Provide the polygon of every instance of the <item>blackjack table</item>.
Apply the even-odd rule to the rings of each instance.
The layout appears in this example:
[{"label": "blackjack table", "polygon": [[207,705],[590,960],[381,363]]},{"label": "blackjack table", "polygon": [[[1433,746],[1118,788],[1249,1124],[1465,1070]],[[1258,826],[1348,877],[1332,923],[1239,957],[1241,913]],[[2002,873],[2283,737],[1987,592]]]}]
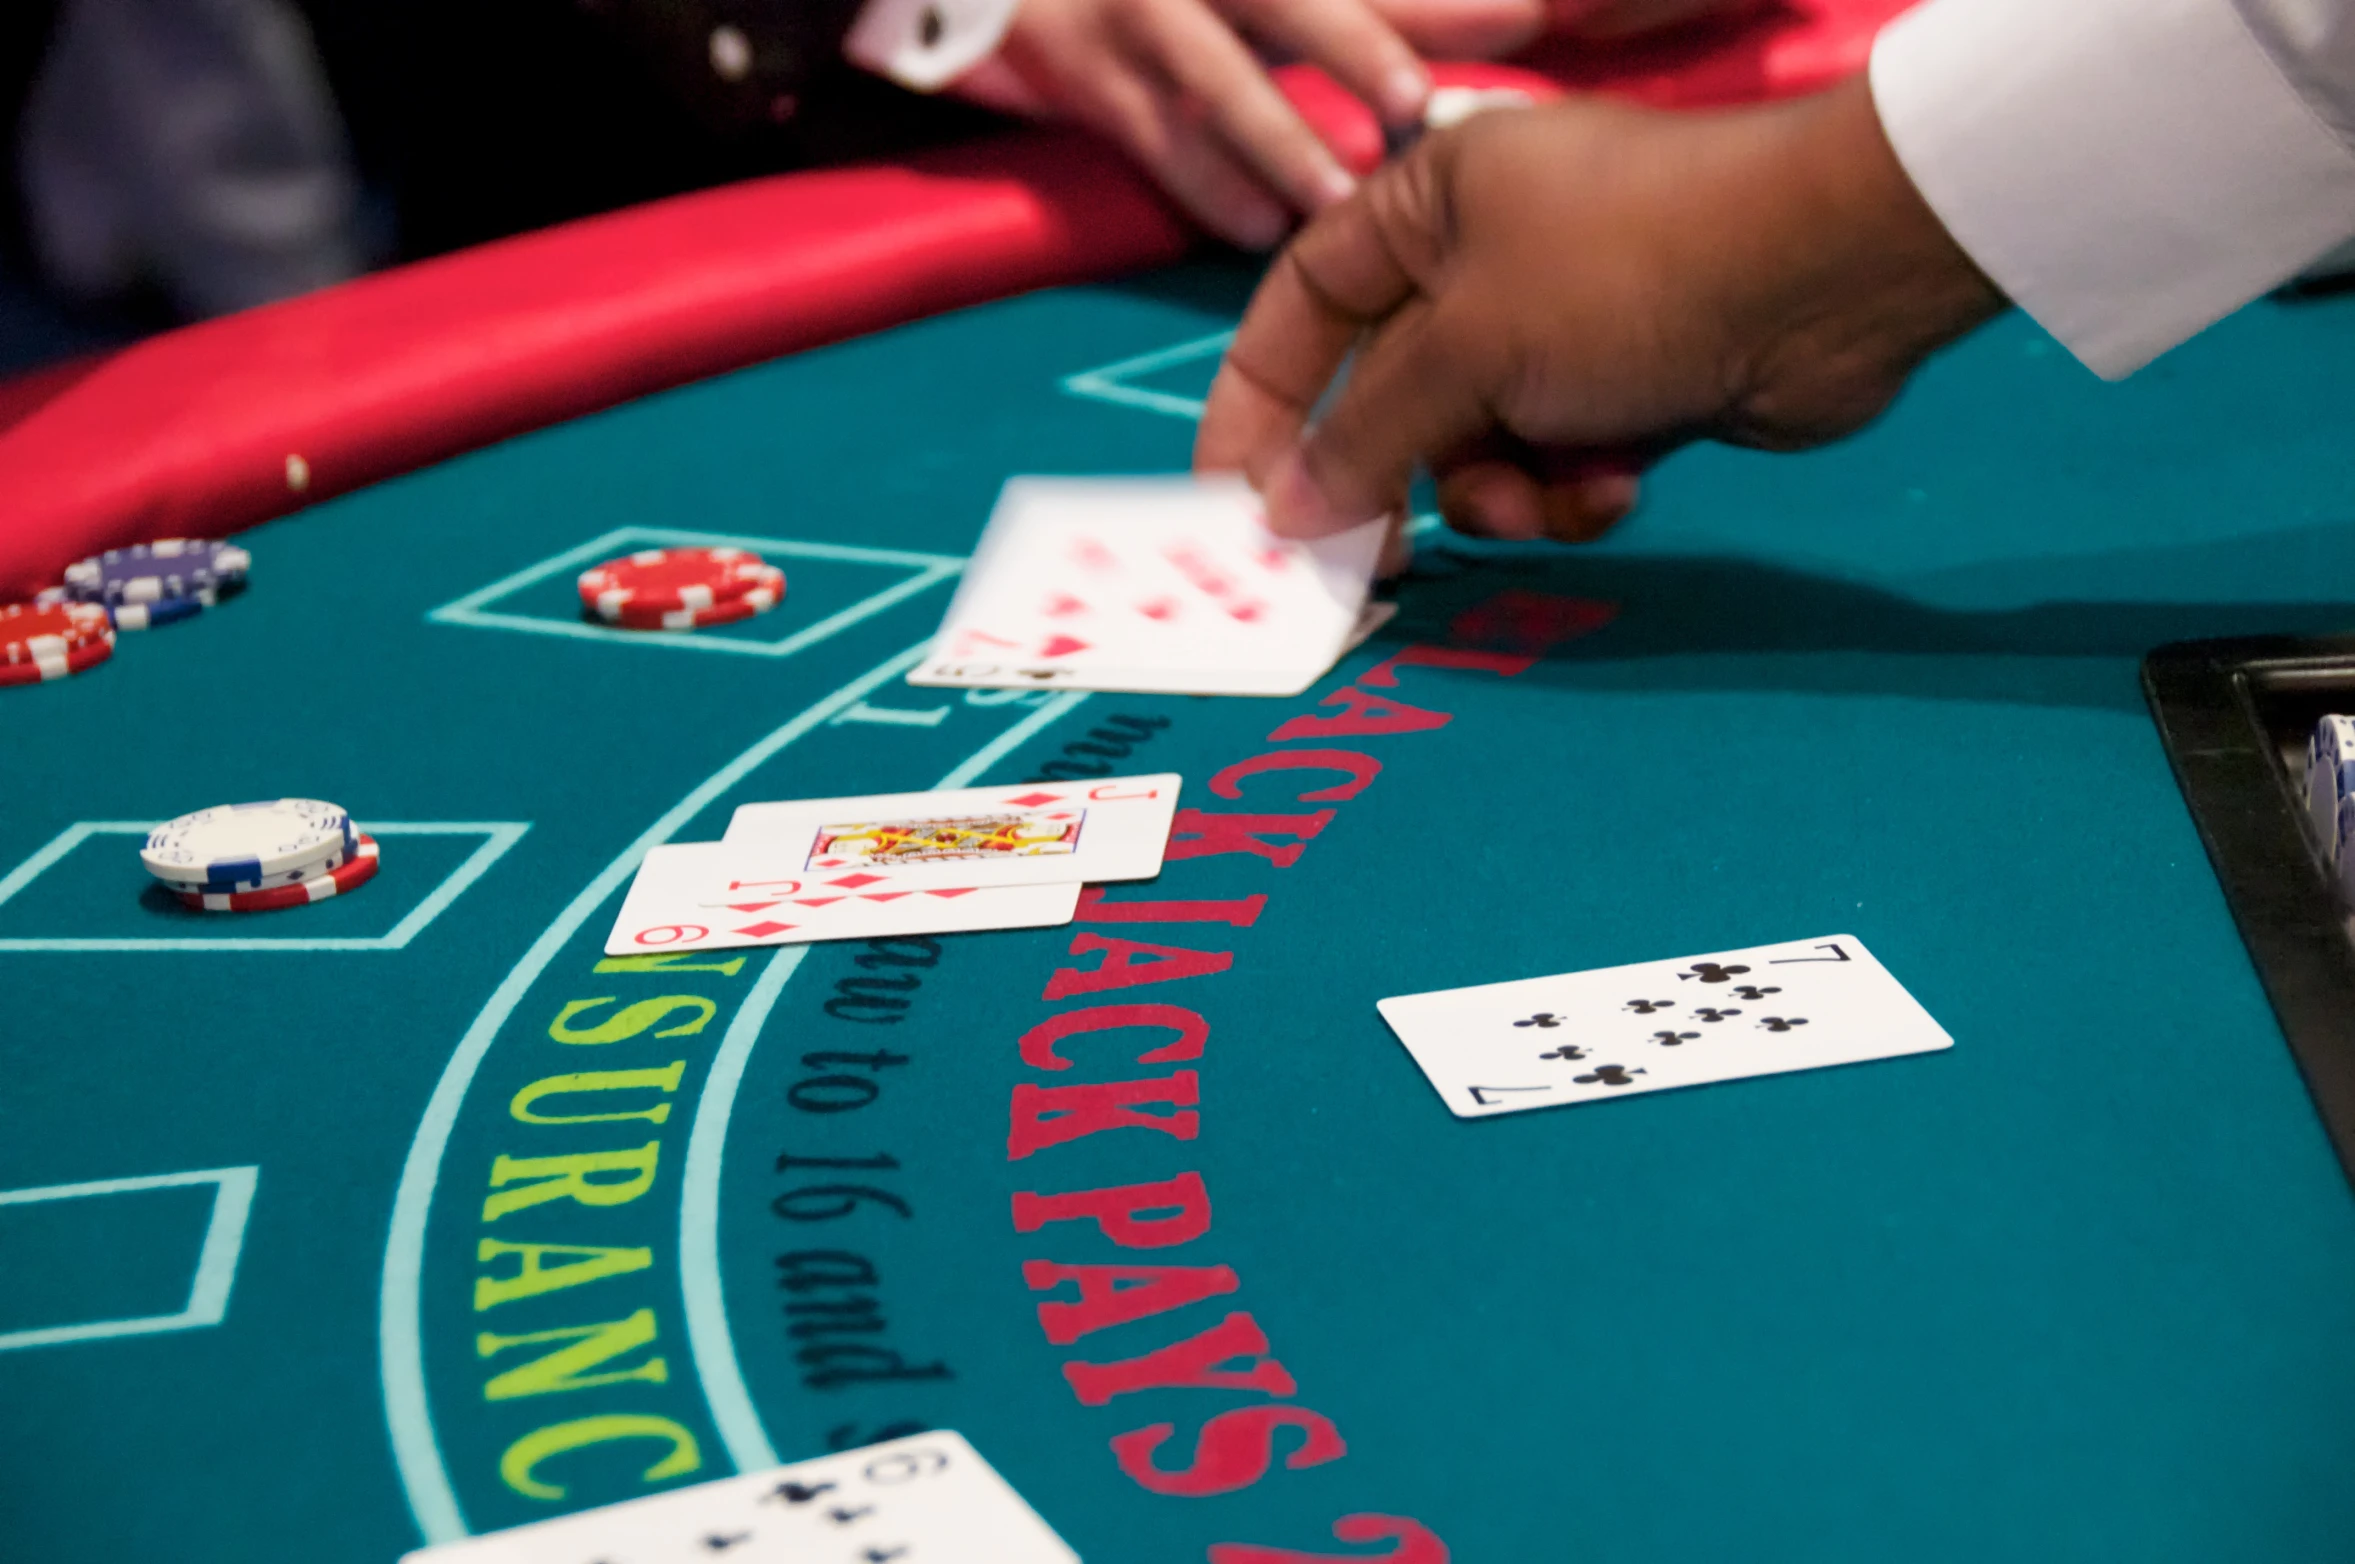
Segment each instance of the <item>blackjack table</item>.
[{"label": "blackjack table", "polygon": [[[1696,447],[1653,472],[1638,516],[1593,547],[1493,546],[1425,524],[1392,622],[1296,699],[1197,698],[908,685],[1000,485],[1010,474],[1174,472],[1257,263],[1202,254],[879,321],[718,373],[666,362],[652,390],[527,404],[485,444],[362,407],[334,431],[222,394],[144,498],[20,518],[10,545],[26,584],[97,539],[228,517],[256,559],[248,590],[69,679],[0,692],[0,1555],[55,1564],[146,1559],[384,1564],[409,1550],[930,1428],[962,1432],[1083,1558],[1132,1564],[2339,1559],[2355,1527],[2355,1200],[2194,831],[2137,678],[2153,647],[2209,637],[2344,630],[2355,617],[2355,506],[2343,453],[2355,300],[2260,303],[2123,385],[2102,385],[2017,315],[1938,358],[1888,417],[1845,445],[1791,458]],[[717,837],[744,801],[1167,773],[1185,783],[1160,877],[1089,890],[1070,926],[680,955],[607,956],[619,895],[649,847]],[[1864,941],[1955,1040],[1950,1051],[1480,1120],[1453,1117],[1374,1010],[1386,996],[1835,934]],[[207,804],[284,795],[337,800],[382,847],[374,881],[315,906],[253,914],[192,911],[152,884],[135,850],[152,823]],[[610,554],[691,543],[755,548],[789,577],[776,611],[692,634],[647,635],[584,620],[572,577]],[[22,443],[68,412],[120,443],[112,484],[175,424],[105,364],[69,370],[11,428],[28,472],[82,434]],[[241,452],[304,456],[318,489],[264,525]],[[386,307],[380,329],[428,337],[450,321]]]}]

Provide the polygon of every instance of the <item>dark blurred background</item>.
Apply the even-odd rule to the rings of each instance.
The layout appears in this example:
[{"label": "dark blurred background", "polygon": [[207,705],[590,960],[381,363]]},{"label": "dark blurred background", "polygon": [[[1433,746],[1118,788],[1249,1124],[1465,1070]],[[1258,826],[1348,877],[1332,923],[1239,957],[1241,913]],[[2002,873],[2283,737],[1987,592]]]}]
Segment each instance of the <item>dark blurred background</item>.
[{"label": "dark blurred background", "polygon": [[35,282],[28,248],[23,200],[15,153],[26,100],[56,13],[55,0],[20,0],[0,8],[0,124],[9,127],[7,167],[0,174],[0,268],[0,375],[92,346],[93,336],[70,320]]},{"label": "dark blurred background", "polygon": [[[0,6],[0,125],[9,132],[0,227],[0,376],[188,321],[296,294],[395,261],[425,256],[580,215],[766,171],[876,154],[976,133],[993,122],[975,108],[911,94],[839,64],[827,7],[844,0],[11,0]],[[740,22],[754,40],[748,70],[718,80],[706,60],[714,27]]]}]

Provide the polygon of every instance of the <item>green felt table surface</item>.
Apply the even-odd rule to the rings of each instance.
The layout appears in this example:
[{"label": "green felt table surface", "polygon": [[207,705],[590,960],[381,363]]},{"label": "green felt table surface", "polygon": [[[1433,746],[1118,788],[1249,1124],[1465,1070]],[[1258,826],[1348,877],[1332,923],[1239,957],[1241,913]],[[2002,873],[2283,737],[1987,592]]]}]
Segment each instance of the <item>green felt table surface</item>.
[{"label": "green felt table surface", "polygon": [[[1700,448],[1669,461],[1616,537],[1578,552],[1425,539],[1397,622],[1304,697],[1277,701],[919,691],[902,681],[1007,475],[1172,471],[1247,273],[1211,266],[978,307],[657,396],[385,483],[252,533],[252,590],[189,624],[134,636],[92,674],[0,696],[0,1555],[31,1560],[382,1564],[405,1550],[930,1425],[963,1431],[1090,1564],[1389,1556],[1396,1542],[1333,1540],[1343,1515],[1412,1517],[1463,1562],[2341,1560],[2355,1512],[2355,1208],[2210,875],[2137,691],[2138,658],[2164,640],[2355,621],[2355,499],[2346,458],[2355,301],[2256,306],[2123,386],[2103,386],[2017,317],[1944,357],[1861,439],[1796,459]],[[636,857],[656,841],[715,839],[738,802],[1088,772],[1180,771],[1196,808],[1328,818],[1313,835],[1179,861],[1114,900],[1267,900],[1235,921],[1121,922],[610,967],[599,950]],[[1950,1052],[1479,1121],[1453,1119],[1375,1013],[1382,996],[1836,933],[1861,937],[1956,1039]],[[341,801],[384,846],[373,885],[296,913],[205,917],[143,890],[139,827],[203,805],[282,794]],[[638,638],[581,624],[569,579],[586,561],[645,543],[720,539],[762,547],[792,581],[777,613],[693,638]],[[1502,592],[1616,609],[1521,672],[1405,664],[1381,693],[1445,723],[1326,738],[1269,735]],[[1091,1220],[1018,1220],[1017,1201],[1192,1176],[1211,1215],[1184,1243],[1126,1248]],[[1178,1267],[1212,1294],[1058,1343],[1038,1309],[1079,1295],[1057,1266]],[[1170,1031],[1074,1034],[1061,1072],[1024,1062],[1020,1040],[1052,1017],[1111,1003],[1188,1008],[1208,1025],[1198,1058],[1139,1063]],[[1010,1139],[1035,1091],[1142,1080],[1161,1119],[1033,1148]],[[1082,1397],[1067,1368],[1120,1363],[1193,1340],[1258,1343],[1199,1382]],[[1272,771],[1212,797],[1221,767],[1303,746],[1354,750],[1381,768],[1354,797],[1293,802],[1340,774]],[[1098,992],[1112,939],[1227,957]],[[663,1082],[517,1100],[536,1081],[677,1067]]]}]

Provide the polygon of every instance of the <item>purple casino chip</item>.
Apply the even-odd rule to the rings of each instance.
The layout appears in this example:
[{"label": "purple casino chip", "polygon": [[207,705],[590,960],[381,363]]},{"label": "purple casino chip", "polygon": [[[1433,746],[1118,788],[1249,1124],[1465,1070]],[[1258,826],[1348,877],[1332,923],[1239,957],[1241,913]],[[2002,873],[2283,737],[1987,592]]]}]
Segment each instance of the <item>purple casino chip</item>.
[{"label": "purple casino chip", "polygon": [[214,593],[242,583],[252,563],[249,553],[240,546],[220,541],[196,539],[165,539],[111,550],[69,565],[64,574],[65,586],[75,599],[110,605],[147,604]]}]

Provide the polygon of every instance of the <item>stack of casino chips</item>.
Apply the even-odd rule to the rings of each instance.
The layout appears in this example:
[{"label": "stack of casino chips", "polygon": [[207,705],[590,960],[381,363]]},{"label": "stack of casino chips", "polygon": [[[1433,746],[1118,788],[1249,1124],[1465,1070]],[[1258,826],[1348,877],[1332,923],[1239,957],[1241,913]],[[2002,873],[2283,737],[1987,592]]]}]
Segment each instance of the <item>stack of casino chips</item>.
[{"label": "stack of casino chips", "polygon": [[2355,902],[2355,801],[2355,726],[2355,717],[2327,715],[2319,719],[2310,736],[2306,759],[2307,812],[2316,844],[2339,886]]},{"label": "stack of casino chips", "polygon": [[116,636],[108,615],[102,607],[70,602],[36,604],[0,604],[0,686],[37,683],[69,677],[105,661],[114,652]]},{"label": "stack of casino chips", "polygon": [[645,550],[603,562],[579,575],[578,588],[585,614],[607,624],[631,630],[685,631],[749,618],[775,607],[785,594],[785,574],[748,550],[720,547],[683,547]]},{"label": "stack of casino chips", "polygon": [[141,848],[142,863],[151,875],[190,909],[212,912],[257,912],[299,907],[353,890],[373,877],[378,865],[377,843],[357,830],[344,808],[319,800],[286,798],[208,808],[172,819],[151,832]]},{"label": "stack of casino chips", "polygon": [[115,652],[117,630],[140,630],[188,619],[243,588],[252,562],[242,547],[211,540],[167,539],[107,551],[68,566],[62,584],[41,590],[30,603],[0,604],[0,687],[67,678],[107,660]]},{"label": "stack of casino chips", "polygon": [[166,539],[109,550],[66,567],[63,585],[43,592],[36,601],[48,605],[68,600],[104,606],[117,630],[147,629],[190,618],[243,587],[252,562],[249,553],[237,545],[201,539]]}]

